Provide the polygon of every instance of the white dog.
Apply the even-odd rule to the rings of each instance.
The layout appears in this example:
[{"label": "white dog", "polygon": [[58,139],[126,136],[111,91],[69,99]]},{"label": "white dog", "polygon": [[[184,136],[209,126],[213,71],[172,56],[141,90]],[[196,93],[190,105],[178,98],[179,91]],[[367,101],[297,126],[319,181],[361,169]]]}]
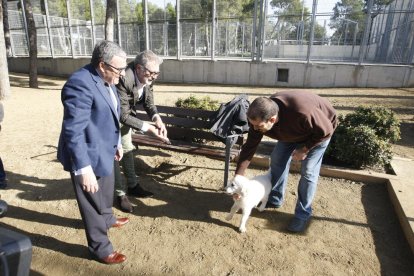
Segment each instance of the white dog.
[{"label": "white dog", "polygon": [[261,201],[261,203],[258,209],[261,213],[264,210],[268,200],[268,197],[271,191],[271,175],[269,171],[268,173],[263,175],[259,175],[251,179],[245,177],[240,175],[236,175],[234,179],[226,186],[225,191],[228,194],[233,195],[234,203],[226,219],[227,220],[231,220],[236,212],[240,209],[242,209],[242,217],[239,229],[240,232],[246,232],[246,223],[248,219],[252,209],[257,206]]}]

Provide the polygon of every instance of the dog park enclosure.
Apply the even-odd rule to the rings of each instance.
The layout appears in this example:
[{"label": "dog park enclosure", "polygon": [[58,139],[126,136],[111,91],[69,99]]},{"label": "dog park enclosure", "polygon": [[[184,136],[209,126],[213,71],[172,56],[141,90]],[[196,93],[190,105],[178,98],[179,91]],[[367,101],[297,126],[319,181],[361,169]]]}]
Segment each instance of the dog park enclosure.
[{"label": "dog park enclosure", "polygon": [[[27,88],[27,75],[11,74],[12,94],[4,103],[7,114],[1,128],[0,150],[9,180],[9,189],[1,191],[1,198],[9,203],[9,214],[0,220],[1,226],[30,236],[33,246],[32,273],[51,275],[112,275],[116,274],[137,275],[146,273],[150,275],[175,274],[191,275],[198,274],[241,275],[248,274],[273,275],[277,273],[319,275],[330,275],[334,272],[349,274],[388,274],[409,275],[413,270],[412,254],[398,220],[385,185],[346,180],[330,177],[321,177],[314,205],[315,218],[310,226],[310,231],[304,236],[287,234],[284,229],[291,218],[296,200],[297,174],[290,174],[286,204],[277,211],[252,212],[247,235],[240,235],[237,231],[239,213],[230,224],[225,219],[233,200],[221,192],[223,179],[223,161],[195,155],[141,146],[136,155],[136,168],[143,186],[156,194],[154,198],[132,201],[135,212],[129,215],[131,221],[125,229],[108,233],[116,249],[126,253],[129,260],[122,266],[105,266],[90,260],[78,209],[69,176],[56,161],[56,145],[60,131],[62,111],[60,100],[60,90],[65,80],[41,77],[38,90]],[[397,154],[406,158],[414,157],[414,141],[407,131],[412,125],[413,89],[315,89],[311,91],[329,98],[340,112],[345,112],[362,103],[384,105],[397,110],[404,123],[403,140],[394,148]],[[157,105],[173,106],[177,98],[208,95],[220,102],[228,102],[242,90],[250,95],[249,100],[258,95],[267,95],[281,90],[274,88],[158,84],[154,88],[154,98]],[[262,174],[266,170],[250,168],[247,177]],[[113,209],[117,216],[124,215],[119,210]]]}]

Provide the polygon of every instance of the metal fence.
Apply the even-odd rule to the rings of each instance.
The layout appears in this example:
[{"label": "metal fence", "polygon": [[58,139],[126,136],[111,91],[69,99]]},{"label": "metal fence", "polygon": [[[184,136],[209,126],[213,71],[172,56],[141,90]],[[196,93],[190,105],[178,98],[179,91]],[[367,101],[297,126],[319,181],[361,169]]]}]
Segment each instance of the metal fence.
[{"label": "metal fence", "polygon": [[[144,13],[144,19],[133,20],[125,15],[130,10],[124,10],[121,4],[116,23],[115,39],[129,55],[134,55],[147,48],[164,57],[179,58],[237,58],[263,61],[272,59],[295,60],[316,60],[349,62],[410,64],[414,63],[414,0],[395,0],[381,7],[372,7],[373,0],[369,0],[367,10],[351,11],[339,15],[332,12],[318,13],[318,8],[323,8],[327,2],[314,0],[311,9],[302,8],[302,12],[286,13],[271,9],[269,0],[256,0],[252,15],[241,18],[232,16],[223,17],[223,12],[216,11],[216,5],[226,3],[221,0],[210,0],[212,9],[208,17],[200,17],[197,13],[191,14],[188,1],[181,4],[179,0],[164,0],[164,6],[155,11]],[[88,0],[89,6],[83,7],[86,13],[70,16],[73,4],[71,0],[59,0],[62,4],[66,4],[66,17],[60,16],[57,11],[48,9],[47,0],[32,0],[37,33],[38,53],[39,57],[73,57],[90,56],[95,43],[104,39],[104,0]],[[8,12],[13,56],[28,56],[28,38],[23,9],[23,0],[8,2]],[[175,7],[176,18],[172,18],[166,11],[166,1]],[[136,5],[155,5],[162,1],[152,0],[143,0],[143,3],[136,1]],[[359,15],[359,21],[354,19],[355,14]],[[90,16],[85,15],[90,9]]]}]

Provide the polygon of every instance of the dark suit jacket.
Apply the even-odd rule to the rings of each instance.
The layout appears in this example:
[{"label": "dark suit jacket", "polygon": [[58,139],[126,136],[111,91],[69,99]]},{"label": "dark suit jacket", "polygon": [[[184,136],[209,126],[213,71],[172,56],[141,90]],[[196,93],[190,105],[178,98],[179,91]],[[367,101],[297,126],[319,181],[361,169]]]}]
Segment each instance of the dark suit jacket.
[{"label": "dark suit jacket", "polygon": [[[91,65],[87,65],[74,73],[68,80],[62,89],[61,98],[64,108],[64,113],[62,127],[58,147],[58,159],[64,167],[64,169],[71,172],[91,165],[96,176],[106,176],[111,174],[113,170],[114,158],[117,148],[119,136],[119,119],[117,114],[120,114],[119,105],[119,100],[116,96],[118,103],[118,110],[115,111],[109,92],[102,79]],[[112,88],[115,94],[116,89],[114,85]]]},{"label": "dark suit jacket", "polygon": [[[135,117],[135,108],[138,102],[139,104],[138,91],[138,87],[136,83],[134,71],[134,62],[130,62],[125,72],[125,76],[120,78],[120,81],[117,87],[118,92],[121,104],[121,115],[120,120],[122,124],[127,125],[135,129],[141,130],[143,125],[143,121]],[[156,106],[154,104],[153,89],[153,85],[145,86],[143,90],[143,99],[142,103],[145,110],[150,118],[151,118],[158,113]]]}]

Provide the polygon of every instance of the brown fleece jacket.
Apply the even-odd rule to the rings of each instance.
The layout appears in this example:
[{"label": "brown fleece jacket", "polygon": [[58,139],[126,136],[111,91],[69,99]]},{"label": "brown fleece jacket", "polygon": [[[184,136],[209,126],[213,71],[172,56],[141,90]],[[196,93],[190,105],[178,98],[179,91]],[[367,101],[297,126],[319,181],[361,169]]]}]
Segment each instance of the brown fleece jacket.
[{"label": "brown fleece jacket", "polygon": [[247,140],[243,146],[240,155],[236,170],[236,174],[244,174],[244,172],[249,165],[252,158],[263,136],[264,135],[284,142],[303,143],[307,149],[311,149],[318,144],[331,137],[337,125],[337,118],[335,110],[329,101],[313,93],[304,91],[290,91],[288,92],[279,92],[269,97],[275,101],[279,108],[278,121],[269,131],[263,134],[250,127]]}]

